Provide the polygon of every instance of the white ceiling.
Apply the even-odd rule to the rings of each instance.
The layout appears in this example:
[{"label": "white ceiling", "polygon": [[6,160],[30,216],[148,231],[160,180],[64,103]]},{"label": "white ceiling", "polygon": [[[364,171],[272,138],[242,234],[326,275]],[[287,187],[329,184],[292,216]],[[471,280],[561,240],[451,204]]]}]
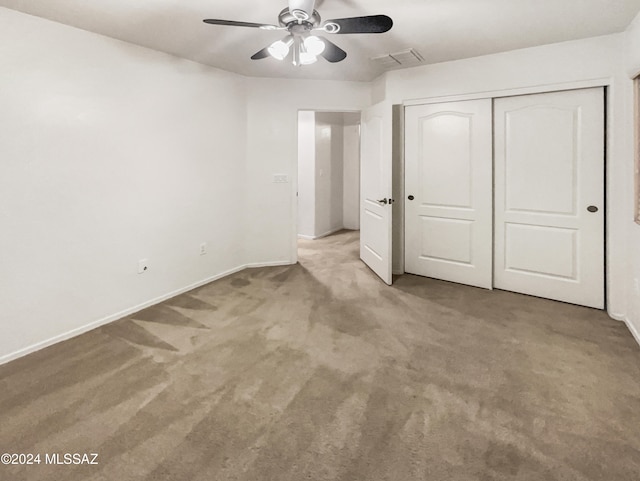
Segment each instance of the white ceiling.
[{"label": "white ceiling", "polygon": [[375,35],[331,35],[330,39],[350,54],[346,60],[337,64],[330,64],[322,59],[316,64],[297,68],[289,63],[269,58],[257,61],[250,60],[251,55],[283,36],[283,32],[203,24],[202,19],[211,18],[277,24],[277,14],[288,5],[286,0],[0,0],[0,5],[199,62],[249,76],[351,80],[370,81],[382,72],[369,58],[414,47],[428,64],[533,46],[620,32],[626,28],[640,10],[640,0],[316,0],[316,7],[323,19],[380,14],[386,14],[394,19],[394,27],[389,33]]}]

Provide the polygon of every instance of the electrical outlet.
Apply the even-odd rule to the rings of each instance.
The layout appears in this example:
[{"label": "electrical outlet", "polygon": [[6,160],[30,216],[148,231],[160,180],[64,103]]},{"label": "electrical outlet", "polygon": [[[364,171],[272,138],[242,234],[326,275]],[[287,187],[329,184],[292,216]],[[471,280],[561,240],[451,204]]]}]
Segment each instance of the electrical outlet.
[{"label": "electrical outlet", "polygon": [[207,251],[207,244],[208,243],[204,242],[200,244],[200,255],[206,255]]},{"label": "electrical outlet", "polygon": [[273,183],[288,183],[288,175],[286,174],[274,174],[273,177]]},{"label": "electrical outlet", "polygon": [[138,274],[142,274],[148,271],[149,266],[148,259],[142,259],[138,261]]}]

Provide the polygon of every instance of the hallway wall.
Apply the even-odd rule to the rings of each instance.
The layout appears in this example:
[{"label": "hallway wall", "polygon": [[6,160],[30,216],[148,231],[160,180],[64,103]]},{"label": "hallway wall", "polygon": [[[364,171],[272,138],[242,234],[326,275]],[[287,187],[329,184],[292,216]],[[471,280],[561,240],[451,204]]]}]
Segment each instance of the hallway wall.
[{"label": "hallway wall", "polygon": [[297,212],[297,231],[299,235],[312,238],[315,234],[315,223],[316,219],[315,206],[316,187],[315,176],[315,148],[309,148],[315,145],[316,132],[315,125],[315,112],[311,111],[300,111],[298,114],[298,169],[297,202],[298,207]]},{"label": "hallway wall", "polygon": [[343,113],[343,119],[344,127],[343,134],[344,140],[343,155],[344,173],[343,177],[344,181],[343,196],[343,225],[345,229],[360,230],[360,113]]},{"label": "hallway wall", "polygon": [[310,239],[322,237],[345,228],[355,230],[359,229],[359,166],[360,162],[359,113],[300,111],[298,117],[298,235]]},{"label": "hallway wall", "polygon": [[316,112],[315,137],[315,204],[316,212],[314,237],[322,237],[343,228],[344,157],[343,152],[344,143],[343,124],[343,117],[341,113],[325,112]]},{"label": "hallway wall", "polygon": [[371,102],[369,83],[355,82],[247,78],[248,113],[246,181],[247,205],[245,248],[248,264],[270,264],[295,263],[297,259],[297,210],[296,185],[272,183],[272,174],[278,172],[289,174],[289,179],[297,179],[298,160],[297,137],[297,115],[299,110],[331,111],[340,112],[361,110]]}]

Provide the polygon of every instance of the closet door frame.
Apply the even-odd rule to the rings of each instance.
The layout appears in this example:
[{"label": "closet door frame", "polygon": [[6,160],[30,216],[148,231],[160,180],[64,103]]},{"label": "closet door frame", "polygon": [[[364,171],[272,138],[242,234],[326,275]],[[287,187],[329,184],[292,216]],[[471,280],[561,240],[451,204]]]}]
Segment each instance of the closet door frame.
[{"label": "closet door frame", "polygon": [[[613,86],[613,79],[609,77],[588,80],[499,90],[456,95],[450,95],[404,100],[402,104],[403,107],[418,105],[433,104],[462,101],[466,100],[495,99],[506,97],[534,94],[548,93],[593,88],[597,87],[604,88],[605,102],[605,152],[604,165],[605,169],[604,188],[605,216],[604,229],[605,237],[603,241],[605,246],[604,255],[605,300],[604,309],[608,311],[609,307],[608,303],[611,285],[611,276],[609,270],[609,257],[610,233],[608,216],[609,200],[608,180],[610,175],[609,153],[611,149],[611,141],[609,132],[612,107],[608,98],[609,89]],[[403,208],[399,216],[401,221],[396,224],[398,229],[402,229],[403,235],[405,230],[405,213]],[[399,246],[394,246],[395,255],[405,260],[404,243]],[[617,319],[623,319],[625,315],[609,312],[610,316]],[[401,251],[398,255],[396,248]],[[406,161],[403,157],[403,166]]]}]

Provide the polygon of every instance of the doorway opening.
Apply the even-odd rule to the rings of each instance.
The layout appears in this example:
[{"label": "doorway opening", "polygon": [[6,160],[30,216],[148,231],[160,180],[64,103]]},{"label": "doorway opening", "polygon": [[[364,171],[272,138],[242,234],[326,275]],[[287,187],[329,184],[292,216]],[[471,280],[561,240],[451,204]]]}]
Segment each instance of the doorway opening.
[{"label": "doorway opening", "polygon": [[298,150],[297,231],[298,239],[306,241],[320,239],[344,230],[360,231],[360,112],[330,112],[305,110],[298,112]]}]

